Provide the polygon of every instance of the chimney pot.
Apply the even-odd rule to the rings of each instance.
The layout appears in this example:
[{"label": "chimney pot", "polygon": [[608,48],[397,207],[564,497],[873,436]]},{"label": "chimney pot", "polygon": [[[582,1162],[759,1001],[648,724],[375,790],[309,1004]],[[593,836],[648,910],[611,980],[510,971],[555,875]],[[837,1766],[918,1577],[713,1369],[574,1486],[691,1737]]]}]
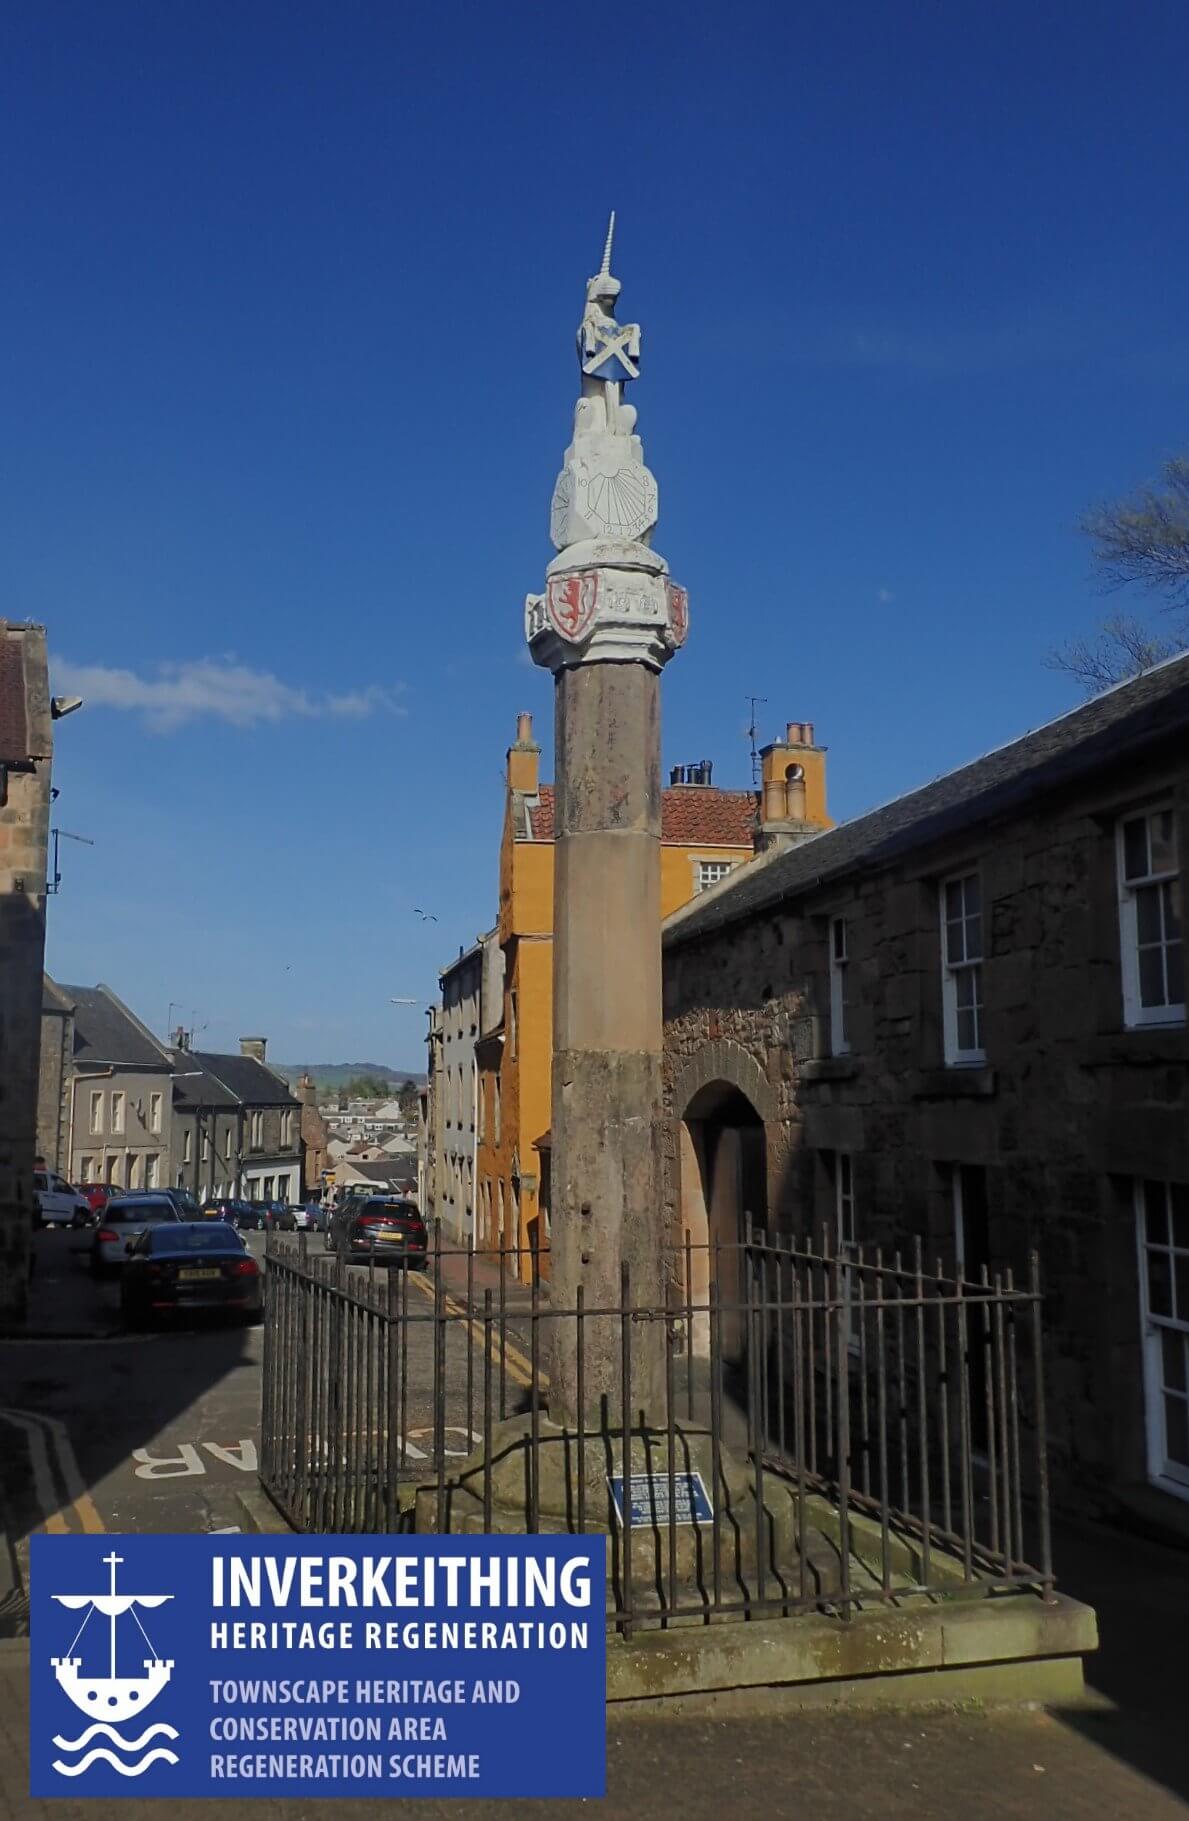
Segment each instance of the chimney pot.
[{"label": "chimney pot", "polygon": [[670,775],[670,786],[676,786],[680,784],[684,781],[684,768],[676,765],[671,768]]},{"label": "chimney pot", "polygon": [[712,761],[703,761],[702,769],[703,773],[703,782],[706,786],[710,786],[712,782]]},{"label": "chimney pot", "polygon": [[528,712],[520,712],[517,717],[516,743],[520,745],[526,745],[533,743],[533,725],[532,714]]}]

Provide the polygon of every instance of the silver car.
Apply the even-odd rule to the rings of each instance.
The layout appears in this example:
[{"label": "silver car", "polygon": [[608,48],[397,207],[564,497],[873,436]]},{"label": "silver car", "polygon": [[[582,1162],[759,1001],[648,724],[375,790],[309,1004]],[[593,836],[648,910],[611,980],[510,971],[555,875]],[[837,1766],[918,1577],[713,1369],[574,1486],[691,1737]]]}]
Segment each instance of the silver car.
[{"label": "silver car", "polygon": [[90,1268],[95,1277],[122,1268],[126,1261],[128,1245],[149,1227],[164,1222],[176,1223],[183,1218],[173,1200],[167,1194],[147,1192],[122,1196],[109,1201],[93,1234],[90,1255]]}]

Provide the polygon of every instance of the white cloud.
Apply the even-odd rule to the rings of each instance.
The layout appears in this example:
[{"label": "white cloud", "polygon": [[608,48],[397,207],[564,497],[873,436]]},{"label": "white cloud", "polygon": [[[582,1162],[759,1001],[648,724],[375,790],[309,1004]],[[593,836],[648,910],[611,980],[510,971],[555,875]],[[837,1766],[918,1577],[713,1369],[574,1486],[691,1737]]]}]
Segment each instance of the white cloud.
[{"label": "white cloud", "polygon": [[80,695],[87,705],[139,713],[150,730],[164,734],[195,720],[217,720],[243,728],[309,718],[361,719],[375,713],[405,714],[399,699],[400,688],[373,684],[336,694],[316,695],[287,683],[270,672],[253,669],[234,660],[209,658],[159,664],[153,674],[142,676],[129,669],[56,660],[53,669],[55,687],[59,692]]}]

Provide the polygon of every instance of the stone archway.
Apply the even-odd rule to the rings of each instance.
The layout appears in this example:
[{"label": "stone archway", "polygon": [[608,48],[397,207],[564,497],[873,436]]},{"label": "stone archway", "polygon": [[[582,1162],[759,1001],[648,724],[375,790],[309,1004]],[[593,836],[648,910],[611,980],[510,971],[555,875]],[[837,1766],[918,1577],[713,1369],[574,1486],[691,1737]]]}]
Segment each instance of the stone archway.
[{"label": "stone archway", "polygon": [[[712,1273],[716,1271],[721,1311],[720,1338],[723,1360],[736,1362],[744,1352],[745,1322],[739,1310],[745,1286],[741,1248],[747,1214],[758,1227],[768,1225],[768,1135],[776,1113],[776,1096],[754,1057],[734,1043],[714,1041],[689,1060],[674,1085],[674,1109],[676,1122],[677,1202],[680,1240],[690,1237],[690,1297],[693,1305],[706,1305]],[[692,1351],[704,1357],[709,1353],[709,1316],[704,1312],[693,1316]]]}]

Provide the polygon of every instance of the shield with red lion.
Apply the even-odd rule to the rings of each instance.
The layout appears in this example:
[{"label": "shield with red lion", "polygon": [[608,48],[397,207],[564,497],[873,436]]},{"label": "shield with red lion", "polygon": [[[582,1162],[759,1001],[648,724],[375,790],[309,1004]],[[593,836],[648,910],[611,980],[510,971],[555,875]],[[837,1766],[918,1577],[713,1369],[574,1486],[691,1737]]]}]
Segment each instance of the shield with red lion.
[{"label": "shield with red lion", "polygon": [[688,590],[673,583],[666,583],[669,626],[675,645],[679,647],[684,644],[688,631],[689,614],[688,605]]},{"label": "shield with red lion", "polygon": [[547,584],[546,609],[549,622],[560,636],[570,642],[580,642],[593,626],[597,606],[599,577],[596,570],[551,577]]}]

